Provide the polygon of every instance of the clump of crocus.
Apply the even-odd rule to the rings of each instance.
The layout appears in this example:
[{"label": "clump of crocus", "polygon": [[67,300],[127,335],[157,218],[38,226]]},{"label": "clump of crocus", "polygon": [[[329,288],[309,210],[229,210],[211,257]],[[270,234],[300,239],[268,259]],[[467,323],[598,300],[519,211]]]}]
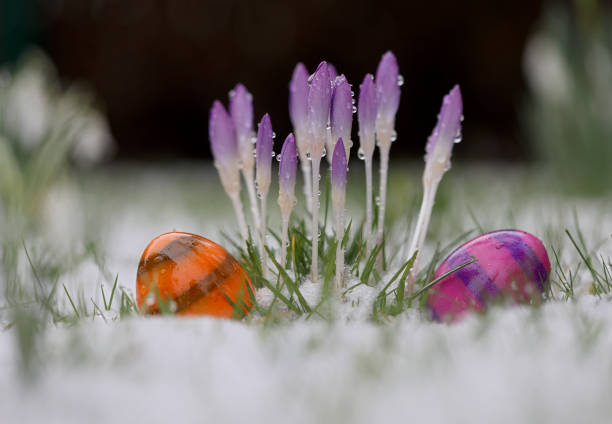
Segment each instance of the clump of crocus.
[{"label": "clump of crocus", "polygon": [[288,241],[288,232],[289,220],[296,201],[294,190],[295,186],[297,169],[297,152],[293,133],[290,133],[285,140],[280,154],[279,173],[279,191],[278,204],[280,208],[281,214],[282,229],[281,234],[281,249],[280,264],[285,265]]},{"label": "clump of crocus", "polygon": [[267,228],[266,221],[266,201],[271,179],[271,163],[273,155],[273,132],[270,118],[268,114],[265,114],[260,122],[257,134],[256,151],[256,181],[257,195],[261,201],[261,207],[259,247],[260,255],[262,263],[262,273],[264,278],[267,278],[267,265],[265,247],[264,249]]},{"label": "clump of crocus", "polygon": [[359,133],[360,147],[358,153],[359,158],[365,160],[366,180],[366,216],[364,232],[368,253],[371,249],[372,207],[372,161],[375,144],[375,139],[377,108],[376,91],[372,74],[367,74],[361,84],[358,102],[358,111]]},{"label": "clump of crocus", "polygon": [[395,118],[399,106],[401,78],[399,74],[399,68],[395,57],[392,52],[387,52],[383,56],[378,66],[376,74],[376,93],[377,105],[376,128],[376,136],[380,154],[380,179],[378,220],[377,229],[377,242],[381,243],[383,235],[386,203],[387,181],[389,154],[391,143],[396,139],[395,124]]},{"label": "clump of crocus", "polygon": [[219,101],[215,101],[211,109],[209,120],[209,136],[212,153],[214,157],[214,164],[217,169],[224,189],[230,198],[232,202],[236,215],[240,232],[245,241],[247,238],[247,228],[242,208],[240,197],[240,175],[239,158],[234,127],[231,119],[224,107]]},{"label": "clump of crocus", "polygon": [[331,154],[338,139],[342,138],[345,149],[346,157],[349,157],[352,145],[351,134],[352,127],[354,102],[350,85],[347,81],[344,75],[340,75],[335,81],[331,104],[330,115],[330,127],[332,144],[328,145],[329,157],[333,159]]},{"label": "clump of crocus", "polygon": [[289,109],[290,116],[294,130],[295,141],[299,154],[304,183],[304,194],[308,211],[312,212],[312,203],[311,166],[308,153],[309,149],[309,135],[310,131],[308,117],[308,109],[309,75],[307,69],[302,63],[298,63],[294,70],[290,84]]},{"label": "clump of crocus", "polygon": [[311,160],[312,182],[312,219],[311,226],[312,248],[311,277],[313,283],[317,281],[318,267],[318,237],[319,195],[320,163],[325,146],[330,108],[331,96],[331,87],[328,69],[325,61],[322,61],[313,75],[308,93],[308,118],[310,129],[310,138],[308,146],[308,153]]},{"label": "clump of crocus", "polygon": [[254,168],[253,144],[255,141],[255,135],[253,129],[253,113],[252,96],[243,84],[237,84],[235,88],[230,92],[230,97],[229,110],[234,124],[241,171],[245,182],[250,203],[253,222],[255,227],[258,225],[260,220],[253,178]]},{"label": "clump of crocus", "polygon": [[424,242],[438,186],[445,172],[449,170],[451,165],[450,161],[453,145],[461,140],[461,125],[463,108],[461,94],[458,84],[444,97],[436,126],[427,142],[425,160],[426,164],[423,176],[423,198],[415,229],[413,234],[409,254],[410,258],[417,251],[417,255],[407,281],[406,293],[410,294],[413,289],[418,269],[418,261]]},{"label": "clump of crocus", "polygon": [[345,193],[347,178],[347,158],[344,144],[342,138],[339,138],[333,151],[331,167],[331,187],[332,201],[335,217],[335,229],[337,245],[336,252],[336,288],[344,287],[344,253],[342,243],[344,232],[344,221]]}]

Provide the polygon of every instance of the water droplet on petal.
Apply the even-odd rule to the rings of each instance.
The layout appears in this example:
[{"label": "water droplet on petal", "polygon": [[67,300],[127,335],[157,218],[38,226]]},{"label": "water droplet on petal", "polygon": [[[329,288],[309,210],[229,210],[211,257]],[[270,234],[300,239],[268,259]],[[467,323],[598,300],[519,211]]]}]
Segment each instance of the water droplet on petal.
[{"label": "water droplet on petal", "polygon": [[281,154],[279,154],[276,156],[276,159],[279,163],[281,160]]},{"label": "water droplet on petal", "polygon": [[235,94],[235,90],[230,90],[229,93],[229,97],[232,98],[234,97],[236,93]]},{"label": "water droplet on petal", "polygon": [[376,196],[375,200],[375,204],[378,206],[380,206],[382,202],[381,203],[381,198],[378,196]]},{"label": "water droplet on petal", "polygon": [[391,142],[393,142],[397,140],[397,132],[395,131],[393,131],[391,137]]},{"label": "water droplet on petal", "polygon": [[322,150],[321,157],[325,157],[327,152],[326,153],[326,149],[325,146]]},{"label": "water droplet on petal", "polygon": [[404,78],[401,74],[399,75],[398,76],[397,82],[398,86],[402,86],[404,83]]},{"label": "water droplet on petal", "polygon": [[271,157],[275,158],[273,157],[275,157],[275,153],[273,150],[271,153]]},{"label": "water droplet on petal", "polygon": [[310,151],[308,151],[307,150],[306,155],[307,160],[312,160],[312,157]]},{"label": "water droplet on petal", "polygon": [[276,137],[276,133],[274,132],[272,132],[272,138],[275,139]]},{"label": "water droplet on petal", "polygon": [[360,147],[358,150],[358,157],[360,160],[364,160],[365,158],[365,154],[364,150]]},{"label": "water droplet on petal", "polygon": [[456,134],[455,135],[454,139],[454,143],[460,143],[462,140],[462,134],[461,127],[459,127]]},{"label": "water droplet on petal", "polygon": [[353,105],[352,108],[352,112],[354,115],[357,111],[357,107]]}]

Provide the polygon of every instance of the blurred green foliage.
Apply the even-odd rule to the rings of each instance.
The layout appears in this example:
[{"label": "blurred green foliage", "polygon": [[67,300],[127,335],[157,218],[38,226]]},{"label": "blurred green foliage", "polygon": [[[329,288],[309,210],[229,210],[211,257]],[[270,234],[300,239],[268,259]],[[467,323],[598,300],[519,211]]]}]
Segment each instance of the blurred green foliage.
[{"label": "blurred green foliage", "polygon": [[575,1],[574,7],[556,5],[547,9],[539,27],[527,45],[524,61],[526,75],[531,89],[531,94],[523,111],[523,120],[530,139],[538,157],[545,162],[555,171],[559,187],[567,193],[581,195],[600,195],[610,192],[609,183],[612,177],[612,16],[601,8],[596,0]]}]

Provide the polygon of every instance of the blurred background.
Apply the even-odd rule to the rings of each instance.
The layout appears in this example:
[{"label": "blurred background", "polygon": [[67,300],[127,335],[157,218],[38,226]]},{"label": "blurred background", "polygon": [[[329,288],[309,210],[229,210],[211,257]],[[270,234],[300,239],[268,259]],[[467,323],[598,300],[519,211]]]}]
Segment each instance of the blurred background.
[{"label": "blurred background", "polygon": [[[374,73],[380,56],[389,49],[396,53],[405,82],[397,123],[398,141],[393,147],[393,157],[421,159],[426,138],[433,128],[442,97],[456,82],[461,85],[465,106],[464,141],[454,156],[468,160],[529,161],[544,159],[561,169],[560,178],[571,168],[582,168],[586,176],[572,176],[569,182],[584,178],[577,191],[593,189],[593,179],[608,174],[608,161],[612,157],[610,117],[612,98],[612,67],[608,11],[611,2],[593,0],[492,2],[487,0],[430,2],[343,0],[329,1],[163,0],[0,0],[0,61],[4,70],[4,89],[15,110],[4,113],[5,126],[27,128],[5,132],[8,138],[26,138],[25,145],[37,145],[33,139],[46,132],[54,102],[43,99],[69,91],[78,93],[78,110],[86,103],[97,116],[79,156],[90,162],[102,158],[118,161],[146,161],[209,158],[208,111],[214,99],[227,100],[227,92],[240,81],[254,94],[256,120],[269,111],[276,132],[283,137],[291,130],[287,107],[288,83],[295,63],[302,60],[311,72],[322,59],[329,60],[357,88],[366,72]],[[10,89],[25,68],[39,70],[18,89]]]},{"label": "blurred background", "polygon": [[82,80],[89,83],[107,117],[117,145],[115,159],[208,158],[207,115],[214,98],[226,100],[228,91],[238,82],[244,83],[254,95],[256,119],[269,111],[277,133],[285,134],[291,131],[287,108],[288,83],[295,63],[302,60],[311,72],[322,59],[329,60],[357,88],[366,72],[374,73],[380,56],[389,49],[396,53],[405,81],[398,122],[399,142],[394,145],[394,154],[421,157],[426,139],[434,125],[441,98],[456,83],[461,84],[465,100],[466,119],[465,136],[469,141],[456,153],[468,158],[524,159],[530,156],[520,137],[517,106],[526,92],[521,60],[529,35],[536,29],[544,7],[540,1],[520,0],[511,2],[471,1],[416,2],[397,0],[375,3],[363,0],[310,1],[278,0],[255,1],[241,0],[140,0],[127,2],[119,0],[1,0],[0,60],[14,65],[29,46],[38,45],[51,58],[62,81]]}]

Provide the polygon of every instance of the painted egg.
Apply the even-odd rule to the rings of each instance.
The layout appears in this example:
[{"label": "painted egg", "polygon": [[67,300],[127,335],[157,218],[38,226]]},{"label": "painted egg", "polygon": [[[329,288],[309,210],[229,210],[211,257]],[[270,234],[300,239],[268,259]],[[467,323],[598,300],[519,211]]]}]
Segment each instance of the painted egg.
[{"label": "painted egg", "polygon": [[457,267],[474,259],[474,262],[445,277],[431,288],[427,303],[435,320],[449,322],[457,321],[469,311],[485,311],[487,306],[497,302],[528,303],[541,301],[550,270],[550,262],[546,251],[541,241],[531,234],[517,230],[501,230],[483,234],[467,242],[455,250],[440,264],[433,277],[435,279]]},{"label": "painted egg", "polygon": [[170,305],[170,309],[179,315],[207,315],[231,318],[234,314],[234,305],[244,305],[243,312],[247,313],[251,306],[249,289],[254,293],[250,280],[241,265],[221,246],[203,237],[193,234],[178,232],[171,232],[159,236],[150,242],[142,254],[137,273],[136,294],[137,303],[143,312],[152,314],[159,313],[160,309],[158,298]]}]

